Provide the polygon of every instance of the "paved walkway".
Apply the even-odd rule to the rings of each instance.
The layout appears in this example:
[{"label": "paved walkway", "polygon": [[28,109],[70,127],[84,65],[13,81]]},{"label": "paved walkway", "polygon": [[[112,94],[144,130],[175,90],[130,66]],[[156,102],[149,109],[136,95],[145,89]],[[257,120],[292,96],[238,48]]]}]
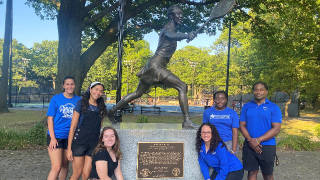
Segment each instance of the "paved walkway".
[{"label": "paved walkway", "polygon": [[[50,162],[49,157],[46,150],[21,150],[17,151],[9,150],[0,150],[0,180],[14,180],[18,179],[25,180],[45,180],[50,170]],[[320,173],[319,169],[320,165],[320,152],[308,152],[286,151],[277,152],[280,163],[280,165],[275,167],[274,175],[276,180],[320,180]],[[69,170],[70,168],[68,179],[70,178],[71,172],[71,164]],[[262,179],[261,173],[259,173],[259,178],[257,179]],[[245,176],[243,179],[246,179],[246,171]]]}]

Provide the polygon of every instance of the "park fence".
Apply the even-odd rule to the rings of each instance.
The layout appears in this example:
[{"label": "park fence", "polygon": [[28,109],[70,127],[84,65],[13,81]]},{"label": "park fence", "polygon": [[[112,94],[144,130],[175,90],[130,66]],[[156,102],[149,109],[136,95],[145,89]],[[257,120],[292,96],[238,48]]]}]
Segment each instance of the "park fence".
[{"label": "park fence", "polygon": [[[53,87],[49,86],[31,87],[23,87],[13,86],[11,93],[11,101],[12,105],[16,107],[23,106],[27,104],[33,104],[37,107],[48,107],[51,99],[54,95],[54,91]],[[186,85],[189,87],[188,96],[188,102],[189,106],[202,107],[206,108],[210,107],[214,105],[214,101],[213,96],[215,92],[225,90],[226,86],[200,85]],[[250,101],[255,97],[251,93],[251,86],[240,85],[238,86],[229,86],[229,93],[228,102],[227,106],[235,110],[239,115],[244,104]],[[157,95],[157,91],[155,89],[154,94],[148,93],[140,98],[136,99],[129,103],[130,104],[136,106],[179,106],[179,100],[178,96],[161,96]],[[269,100],[277,104],[280,108],[284,115],[286,103],[289,101],[289,95],[285,93],[281,92],[276,92],[273,94],[268,96]],[[291,102],[288,107],[289,116],[294,117],[298,117],[300,113],[299,111],[300,109],[299,93],[297,91],[292,94],[292,98]],[[102,95],[107,104],[116,104],[116,97],[109,94]],[[154,86],[150,88],[158,88]],[[170,87],[164,87],[167,88],[172,88]]]}]

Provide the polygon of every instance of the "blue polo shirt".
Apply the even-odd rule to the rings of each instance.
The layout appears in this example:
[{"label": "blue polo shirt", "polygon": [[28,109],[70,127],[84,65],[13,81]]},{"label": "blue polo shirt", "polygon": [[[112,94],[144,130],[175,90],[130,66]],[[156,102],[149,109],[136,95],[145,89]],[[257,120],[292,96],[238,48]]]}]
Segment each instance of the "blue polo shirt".
[{"label": "blue polo shirt", "polygon": [[[271,123],[282,123],[282,115],[279,107],[275,104],[267,99],[266,98],[265,102],[259,105],[253,100],[244,105],[242,109],[240,117],[240,121],[245,121],[246,123],[246,127],[248,131],[250,136],[253,138],[257,138],[263,135],[272,128]],[[260,144],[263,145],[276,145],[276,142],[275,137],[272,138],[266,141],[261,142]]]},{"label": "blue polo shirt", "polygon": [[210,123],[214,125],[218,131],[219,134],[223,142],[230,141],[232,140],[232,128],[239,128],[239,117],[237,113],[233,110],[227,107],[223,110],[216,110],[215,107],[211,107],[207,109],[206,109],[204,113],[203,114],[203,123]]}]

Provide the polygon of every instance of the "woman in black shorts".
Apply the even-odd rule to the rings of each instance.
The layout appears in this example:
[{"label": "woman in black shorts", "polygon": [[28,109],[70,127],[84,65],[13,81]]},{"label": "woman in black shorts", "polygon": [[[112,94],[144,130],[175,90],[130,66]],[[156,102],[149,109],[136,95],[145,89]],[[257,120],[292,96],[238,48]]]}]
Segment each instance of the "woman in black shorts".
[{"label": "woman in black shorts", "polygon": [[71,121],[73,114],[73,110],[77,103],[81,98],[78,96],[74,95],[75,84],[73,76],[67,76],[63,78],[62,84],[63,88],[63,93],[57,94],[51,98],[50,103],[47,114],[48,118],[48,128],[47,139],[48,153],[50,157],[51,165],[51,169],[47,179],[50,180],[56,180],[59,175],[59,180],[65,180],[67,176],[68,172],[68,166],[69,162],[66,156],[67,150],[68,140],[68,136],[70,128]]},{"label": "woman in black shorts", "polygon": [[93,82],[83,96],[81,101],[77,105],[74,110],[69,134],[68,143],[67,159],[72,162],[73,166],[73,173],[70,180],[75,180],[79,179],[82,173],[82,179],[88,179],[89,175],[91,171],[92,155],[93,150],[97,146],[99,139],[100,130],[103,122],[103,119],[106,115],[106,106],[102,97],[101,96],[105,87],[99,82]]},{"label": "woman in black shorts", "polygon": [[99,142],[97,146],[94,150],[93,152],[92,163],[92,168],[90,176],[91,179],[111,179],[114,174],[116,178],[118,180],[124,180],[121,170],[120,164],[121,155],[120,146],[120,142],[119,137],[116,131],[113,127],[105,127],[101,133],[99,138]]}]

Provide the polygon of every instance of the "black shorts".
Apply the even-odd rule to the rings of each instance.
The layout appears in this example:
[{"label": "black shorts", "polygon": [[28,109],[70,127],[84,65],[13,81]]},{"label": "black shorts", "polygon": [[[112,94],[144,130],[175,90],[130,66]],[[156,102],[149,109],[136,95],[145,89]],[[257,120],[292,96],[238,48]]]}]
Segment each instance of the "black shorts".
[{"label": "black shorts", "polygon": [[[225,180],[241,180],[243,179],[244,171],[245,170],[241,169],[240,170],[229,172]],[[213,171],[213,172],[210,177],[211,180],[214,180],[218,174],[216,171]]]},{"label": "black shorts", "polygon": [[92,157],[93,150],[94,150],[96,146],[93,146],[89,147],[88,145],[72,144],[71,148],[72,150],[73,156],[77,157],[81,157],[86,155],[87,156]]},{"label": "black shorts", "polygon": [[257,153],[251,148],[246,140],[245,141],[243,147],[243,158],[242,156],[244,170],[250,171],[259,170],[259,165],[261,170],[265,174],[269,175],[273,174],[275,156],[276,154],[276,145],[262,145],[261,149],[262,153],[261,154]]},{"label": "black shorts", "polygon": [[78,128],[75,132],[74,137],[72,143],[71,149],[73,154],[73,156],[79,157],[87,155],[87,156],[92,157],[92,153],[96,146],[97,146],[99,139],[100,132],[96,133],[90,133],[92,132],[84,128]]},{"label": "black shorts", "polygon": [[[56,138],[57,142],[58,142],[58,146],[56,146],[56,148],[60,148],[67,149],[68,145],[68,139],[64,139]],[[47,146],[49,147],[51,139],[50,135],[47,134]]]}]

